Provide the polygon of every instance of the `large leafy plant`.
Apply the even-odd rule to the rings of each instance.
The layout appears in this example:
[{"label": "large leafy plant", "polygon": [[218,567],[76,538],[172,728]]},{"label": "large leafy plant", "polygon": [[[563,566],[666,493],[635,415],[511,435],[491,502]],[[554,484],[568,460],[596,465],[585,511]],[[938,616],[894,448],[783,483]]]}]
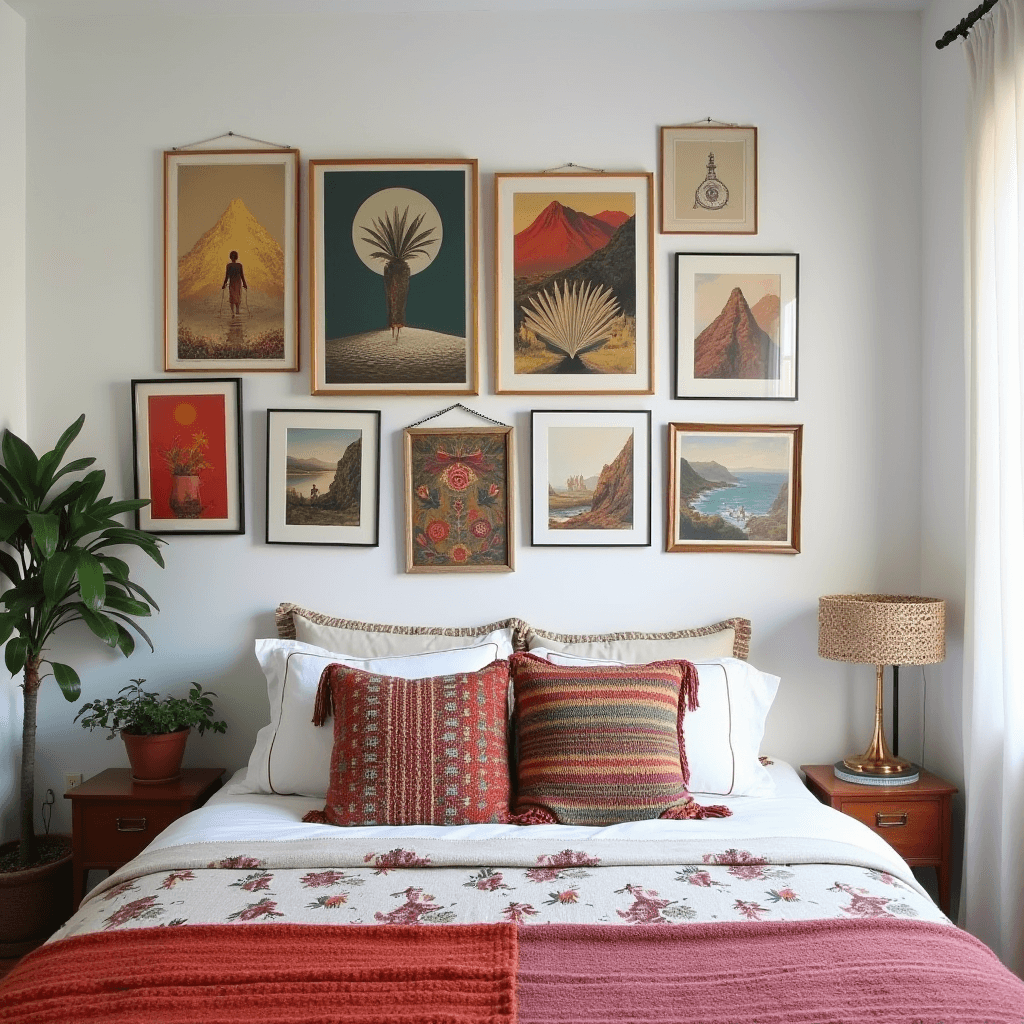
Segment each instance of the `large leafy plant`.
[{"label": "large leafy plant", "polygon": [[110,647],[130,656],[136,646],[132,629],[152,648],[152,642],[134,619],[149,616],[156,603],[142,587],[130,579],[130,565],[109,552],[114,548],[138,547],[163,567],[157,537],[123,526],[117,517],[145,506],[149,500],[114,501],[100,495],[106,472],[96,469],[69,483],[61,479],[89,468],[96,460],[86,457],[61,465],[67,450],[85,423],[82,415],[63,433],[54,449],[38,457],[18,436],[6,429],[0,447],[0,583],[5,577],[11,586],[0,595],[0,645],[6,641],[5,662],[12,675],[23,674],[24,714],[20,790],[20,827],[19,866],[28,867],[37,859],[33,820],[37,700],[40,683],[51,673],[69,703],[78,700],[81,690],[79,677],[72,667],[46,658],[46,644],[58,629],[73,621],[83,621],[91,632]]}]

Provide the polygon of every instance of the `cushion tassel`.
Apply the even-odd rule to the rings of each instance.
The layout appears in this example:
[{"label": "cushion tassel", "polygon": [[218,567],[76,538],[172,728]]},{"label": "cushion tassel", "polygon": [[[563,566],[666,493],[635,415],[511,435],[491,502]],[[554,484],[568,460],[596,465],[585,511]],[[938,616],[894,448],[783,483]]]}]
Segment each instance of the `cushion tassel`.
[{"label": "cushion tassel", "polygon": [[529,825],[550,824],[558,823],[558,818],[548,810],[538,807],[533,807],[528,810],[517,814],[509,813],[505,819],[505,823],[525,826]]},{"label": "cushion tassel", "polygon": [[335,663],[326,667],[320,677],[315,699],[312,723],[316,726],[322,726],[329,717],[333,716],[334,711],[331,681]]},{"label": "cushion tassel", "polygon": [[684,737],[684,719],[686,711],[695,711],[699,707],[698,698],[699,678],[696,666],[691,662],[684,660],[680,660],[679,665],[682,671],[677,720],[677,727],[681,769],[685,786],[689,786],[690,774]]},{"label": "cushion tassel", "polygon": [[324,811],[316,810],[311,810],[303,816],[302,821],[306,823],[322,824],[327,825],[332,824],[327,817]]},{"label": "cushion tassel", "polygon": [[668,809],[661,814],[658,818],[676,820],[718,818],[728,817],[732,815],[731,809],[724,805],[701,805],[695,802],[692,798],[688,798],[684,803]]}]

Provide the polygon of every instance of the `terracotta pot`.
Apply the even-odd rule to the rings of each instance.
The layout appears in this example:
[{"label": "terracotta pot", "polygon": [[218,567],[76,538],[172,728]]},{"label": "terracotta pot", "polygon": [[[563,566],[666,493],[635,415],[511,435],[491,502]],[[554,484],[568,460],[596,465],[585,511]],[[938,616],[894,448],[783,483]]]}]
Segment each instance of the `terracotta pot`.
[{"label": "terracotta pot", "polygon": [[0,872],[0,959],[19,957],[40,945],[71,916],[73,908],[73,880],[71,839],[67,836],[59,836],[67,842],[67,854],[56,861],[32,868],[10,872]]},{"label": "terracotta pot", "polygon": [[171,733],[148,735],[136,735],[122,729],[120,734],[125,744],[132,772],[133,782],[153,784],[172,781],[180,777],[183,755],[190,729],[186,727]]}]

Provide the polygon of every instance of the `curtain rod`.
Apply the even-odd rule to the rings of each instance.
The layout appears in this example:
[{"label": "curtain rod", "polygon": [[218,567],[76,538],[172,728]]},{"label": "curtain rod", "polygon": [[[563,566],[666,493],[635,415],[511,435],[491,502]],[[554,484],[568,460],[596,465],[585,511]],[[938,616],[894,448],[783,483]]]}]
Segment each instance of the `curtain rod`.
[{"label": "curtain rod", "polygon": [[936,48],[941,49],[947,46],[960,36],[966,39],[972,26],[995,6],[998,0],[986,0],[967,15],[953,28],[947,31],[935,44]]}]

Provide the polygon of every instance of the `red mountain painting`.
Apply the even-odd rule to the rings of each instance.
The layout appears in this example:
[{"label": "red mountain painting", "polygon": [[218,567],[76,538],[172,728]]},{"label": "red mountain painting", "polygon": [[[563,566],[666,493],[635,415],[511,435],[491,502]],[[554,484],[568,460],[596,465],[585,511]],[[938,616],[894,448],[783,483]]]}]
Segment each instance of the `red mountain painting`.
[{"label": "red mountain painting", "polygon": [[779,349],[770,336],[759,325],[739,287],[733,289],[727,302],[720,315],[698,335],[694,343],[694,377],[700,379],[714,378],[737,379],[779,379]]},{"label": "red mountain painting", "polygon": [[596,216],[580,213],[556,201],[552,201],[529,226],[514,236],[514,276],[527,277],[556,273],[574,265],[604,246],[622,223],[629,219],[627,214],[614,211],[605,211]]}]

